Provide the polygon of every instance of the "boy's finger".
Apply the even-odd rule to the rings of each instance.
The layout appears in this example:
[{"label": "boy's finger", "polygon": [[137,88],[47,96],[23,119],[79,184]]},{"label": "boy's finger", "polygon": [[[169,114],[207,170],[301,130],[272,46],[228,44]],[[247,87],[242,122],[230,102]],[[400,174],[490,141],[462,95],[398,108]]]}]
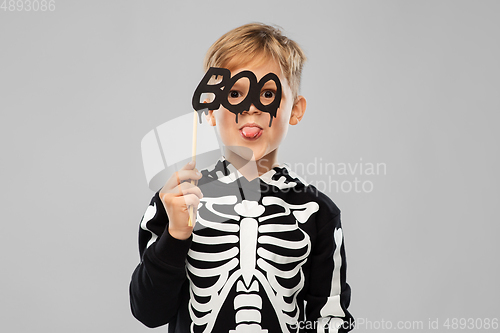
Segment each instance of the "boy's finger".
[{"label": "boy's finger", "polygon": [[202,176],[201,172],[200,174],[197,169],[193,169],[187,170],[182,169],[178,171],[177,171],[169,178],[164,187],[164,191],[169,191],[175,189],[175,187],[183,183],[184,182],[191,182],[189,181],[194,180],[196,181],[202,177]]},{"label": "boy's finger", "polygon": [[180,169],[183,170],[190,170],[194,169],[194,168],[196,164],[196,162],[195,161],[191,161],[189,162]]},{"label": "boy's finger", "polygon": [[193,194],[197,196],[200,200],[203,196],[203,194],[200,188],[193,184],[186,182],[183,183],[175,187],[170,193],[172,193],[176,196],[181,196],[189,194]]},{"label": "boy's finger", "polygon": [[184,170],[180,169],[182,170],[177,171],[169,180],[171,188],[173,188],[178,185],[182,184],[186,182],[191,182],[192,180],[196,181],[202,177],[202,175],[199,171],[195,169],[191,170]]},{"label": "boy's finger", "polygon": [[182,170],[182,169],[177,172],[177,173],[180,183],[181,183],[184,181],[198,180],[199,179],[203,176],[202,175],[197,169],[187,170]]},{"label": "boy's finger", "polygon": [[[189,207],[191,206],[198,207],[200,200],[196,195],[192,194],[189,194],[184,196],[175,198],[174,201],[177,201],[178,204],[185,204],[187,208],[187,209],[189,213]],[[182,201],[182,202],[180,201],[181,199]]]}]

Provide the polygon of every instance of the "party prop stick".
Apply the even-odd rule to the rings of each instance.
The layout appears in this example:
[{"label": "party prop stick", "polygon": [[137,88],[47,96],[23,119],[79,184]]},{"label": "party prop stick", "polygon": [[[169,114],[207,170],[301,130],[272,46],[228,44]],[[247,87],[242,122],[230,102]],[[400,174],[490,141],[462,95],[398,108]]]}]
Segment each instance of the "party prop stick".
[{"label": "party prop stick", "polygon": [[[197,118],[198,112],[197,114],[196,109],[193,115],[193,127],[192,148],[192,161],[196,163],[196,158],[197,128]],[[189,209],[189,217],[188,226],[193,226],[193,222],[194,206],[190,206]],[[191,184],[195,184],[195,180],[191,180]]]}]

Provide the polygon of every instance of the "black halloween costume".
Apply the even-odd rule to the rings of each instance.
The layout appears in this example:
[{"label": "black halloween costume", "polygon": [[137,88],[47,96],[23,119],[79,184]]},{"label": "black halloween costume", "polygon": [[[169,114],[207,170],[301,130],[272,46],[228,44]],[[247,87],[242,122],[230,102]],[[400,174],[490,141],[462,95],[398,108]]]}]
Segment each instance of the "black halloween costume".
[{"label": "black halloween costume", "polygon": [[204,195],[200,201],[195,228],[191,237],[186,240],[175,239],[168,232],[168,218],[157,191],[142,219],[139,232],[139,248],[141,261],[133,273],[130,288],[130,301],[133,315],[148,327],[156,327],[169,323],[169,332],[338,332],[349,332],[353,327],[354,319],[348,311],[351,291],[346,281],[346,258],[339,209],[326,195],[304,181],[285,164],[275,167],[251,182],[242,176],[230,162],[222,156],[216,164],[204,170],[198,184]]}]

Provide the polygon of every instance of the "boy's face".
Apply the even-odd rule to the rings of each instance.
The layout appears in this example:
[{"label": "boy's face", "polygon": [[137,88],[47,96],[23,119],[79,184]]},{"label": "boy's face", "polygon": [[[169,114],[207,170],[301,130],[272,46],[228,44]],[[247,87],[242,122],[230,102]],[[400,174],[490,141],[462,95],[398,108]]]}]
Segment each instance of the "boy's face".
[{"label": "boy's face", "polygon": [[[270,128],[269,126],[271,114],[267,112],[262,112],[252,104],[249,109],[238,116],[238,124],[234,114],[221,105],[218,110],[210,110],[206,118],[211,126],[216,126],[220,137],[226,147],[247,160],[259,161],[277,149],[287,133],[288,124],[296,125],[305,111],[305,98],[299,95],[294,103],[292,91],[287,80],[283,75],[279,65],[275,60],[261,62],[260,64],[250,63],[244,66],[236,68],[228,68],[233,76],[245,70],[252,71],[256,76],[258,81],[268,73],[273,73],[278,76],[282,87],[282,94],[280,106]],[[236,104],[240,102],[248,90],[249,80],[240,78],[234,85],[228,95],[229,104]],[[270,103],[276,90],[276,84],[272,81],[268,81],[261,90],[261,101],[265,106],[266,100]],[[253,151],[253,156],[248,156],[249,151]]]}]

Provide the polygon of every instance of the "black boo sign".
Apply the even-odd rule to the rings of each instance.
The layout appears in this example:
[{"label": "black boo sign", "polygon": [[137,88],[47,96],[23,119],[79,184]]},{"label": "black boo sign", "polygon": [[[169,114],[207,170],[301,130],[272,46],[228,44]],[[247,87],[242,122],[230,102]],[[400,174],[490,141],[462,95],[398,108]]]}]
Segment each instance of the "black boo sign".
[{"label": "black boo sign", "polygon": [[[221,104],[229,111],[236,115],[236,124],[238,121],[238,115],[249,110],[252,104],[261,111],[269,113],[271,117],[269,124],[270,127],[280,105],[282,94],[282,88],[281,83],[277,75],[273,73],[268,73],[258,81],[254,73],[250,71],[243,71],[231,77],[230,69],[214,67],[210,67],[200,82],[194,93],[192,100],[192,107],[198,112],[200,124],[201,122],[201,113],[204,111],[207,115],[209,110],[218,110]],[[231,104],[228,100],[228,95],[235,83],[245,76],[250,82],[248,93],[244,100],[237,104]],[[270,103],[266,105],[262,104],[260,100],[261,88],[269,81],[274,81],[276,85],[276,90],[274,100]],[[199,101],[203,93],[213,93],[215,97],[213,101],[209,103],[203,103]],[[222,81],[215,84],[207,84],[212,76],[218,77],[218,75],[222,76]]]}]

